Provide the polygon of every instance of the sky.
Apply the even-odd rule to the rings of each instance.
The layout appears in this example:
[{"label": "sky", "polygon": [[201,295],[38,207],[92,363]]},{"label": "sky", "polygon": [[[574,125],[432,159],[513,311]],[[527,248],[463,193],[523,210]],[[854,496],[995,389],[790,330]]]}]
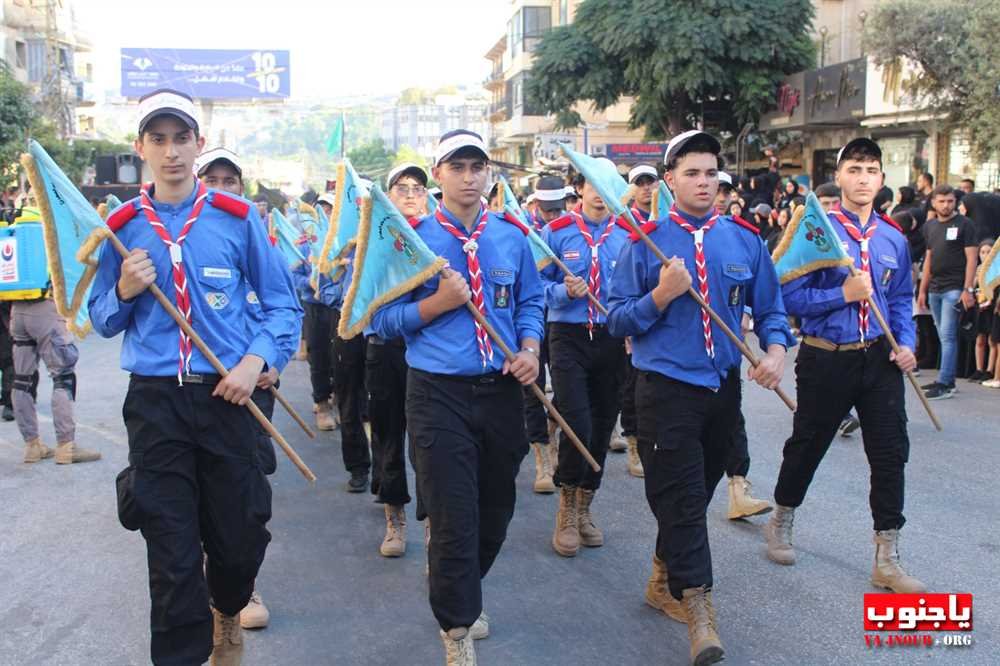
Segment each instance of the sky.
[{"label": "sky", "polygon": [[326,98],[343,96],[392,94],[408,87],[436,88],[441,86],[480,83],[489,72],[489,63],[483,56],[504,33],[511,6],[510,0],[365,0],[357,2],[304,0],[245,0],[241,2],[194,0],[75,0],[77,19],[89,32],[94,46],[95,82],[100,91],[120,89],[120,48],[289,49],[292,99]]}]

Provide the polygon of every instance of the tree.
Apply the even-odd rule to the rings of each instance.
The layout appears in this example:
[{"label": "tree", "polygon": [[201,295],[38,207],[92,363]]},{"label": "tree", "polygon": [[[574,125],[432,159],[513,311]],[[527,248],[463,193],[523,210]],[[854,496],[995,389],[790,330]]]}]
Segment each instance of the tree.
[{"label": "tree", "polygon": [[397,152],[393,160],[393,165],[408,163],[412,163],[422,167],[426,170],[429,170],[428,160],[409,145],[402,145]]},{"label": "tree", "polygon": [[12,76],[6,63],[0,60],[0,172],[5,182],[17,172],[19,155],[25,150],[27,137],[31,129],[37,122],[37,113],[32,105],[29,90]]},{"label": "tree", "polygon": [[388,152],[380,139],[375,139],[368,143],[352,150],[347,155],[357,172],[368,175],[370,177],[380,175],[388,171],[393,161],[393,154]]},{"label": "tree", "polygon": [[875,7],[866,27],[865,46],[877,63],[887,68],[899,68],[902,57],[915,62],[923,71],[902,82],[904,90],[918,106],[924,106],[943,118],[947,125],[964,127],[968,132],[973,155],[982,160],[1000,149],[1000,42],[996,39],[1000,31],[1000,5],[994,0],[889,0]]},{"label": "tree", "polygon": [[707,126],[735,131],[746,122],[754,122],[773,102],[776,86],[784,76],[813,66],[816,50],[809,34],[814,11],[810,0],[702,0],[695,2],[676,0],[587,0],[579,5],[573,24],[555,28],[541,39],[527,85],[527,94],[543,113],[555,114],[559,127],[575,127],[581,120],[573,105],[586,101],[602,112],[626,95],[634,97],[629,123],[634,130],[644,126],[649,138],[671,136],[703,120]]}]

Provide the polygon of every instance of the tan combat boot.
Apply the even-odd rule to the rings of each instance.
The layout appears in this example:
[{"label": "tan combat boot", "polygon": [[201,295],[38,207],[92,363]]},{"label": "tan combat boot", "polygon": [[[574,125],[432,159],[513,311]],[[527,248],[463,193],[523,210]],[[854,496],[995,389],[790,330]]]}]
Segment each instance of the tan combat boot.
[{"label": "tan combat boot", "polygon": [[577,496],[577,520],[580,542],[583,546],[590,547],[599,547],[604,545],[603,534],[594,522],[590,509],[591,504],[597,491],[579,488]]},{"label": "tan combat boot", "polygon": [[333,417],[332,408],[329,402],[326,401],[314,404],[313,411],[315,415],[316,426],[319,431],[331,431],[336,429],[337,423]]},{"label": "tan combat boot", "polygon": [[681,602],[674,598],[669,590],[668,581],[668,571],[665,563],[659,557],[654,554],[652,571],[647,584],[645,596],[647,604],[656,609],[661,611],[673,620],[683,623],[687,623],[687,618]]},{"label": "tan combat boot", "polygon": [[628,462],[628,470],[629,474],[640,479],[644,477],[644,470],[638,450],[637,445],[637,438],[633,436],[626,437]]},{"label": "tan combat boot", "polygon": [[548,450],[548,445],[539,443],[532,443],[531,446],[534,453],[536,473],[533,489],[535,493],[542,494],[552,494],[555,490],[555,486],[553,482],[553,475],[550,456]]},{"label": "tan combat boot", "polygon": [[209,661],[210,666],[240,666],[243,652],[242,632],[239,614],[232,616],[228,616],[213,608],[212,611],[214,620],[213,635],[213,650]]},{"label": "tan combat boot", "polygon": [[578,526],[577,507],[577,488],[573,486],[561,486],[560,491],[560,498],[556,519],[556,526],[552,541],[553,548],[560,555],[566,557],[572,557],[576,555],[580,546],[580,535]]},{"label": "tan combat boot", "polygon": [[35,463],[47,458],[52,457],[54,453],[52,449],[44,445],[38,437],[25,443],[25,448],[23,462],[28,463]]},{"label": "tan combat boot", "polygon": [[753,498],[750,493],[751,487],[750,482],[740,475],[729,478],[728,487],[729,495],[728,518],[732,520],[764,514],[771,512],[773,508],[769,501]]},{"label": "tan combat boot", "polygon": [[549,443],[548,450],[550,461],[550,469],[556,469],[558,466],[559,442],[559,429],[557,423],[549,419],[548,424]]},{"label": "tan combat boot", "polygon": [[795,565],[795,552],[792,545],[792,530],[795,508],[777,505],[775,512],[764,528],[764,532],[767,544],[767,557],[773,562],[784,565]]},{"label": "tan combat boot", "polygon": [[718,635],[714,608],[712,604],[711,591],[702,586],[697,588],[690,588],[683,590],[683,598],[682,603],[687,619],[691,660],[694,666],[704,666],[722,661],[724,657],[724,651]]},{"label": "tan combat boot", "polygon": [[484,609],[480,615],[469,629],[469,633],[473,640],[481,640],[489,637],[490,633],[490,619]]},{"label": "tan combat boot", "polygon": [[96,461],[102,458],[99,452],[77,447],[73,441],[56,444],[55,461],[58,464],[69,464]]},{"label": "tan combat boot", "polygon": [[269,622],[269,611],[263,603],[262,599],[258,592],[254,590],[248,603],[242,610],[239,617],[242,629],[261,629],[266,628]]},{"label": "tan combat boot", "polygon": [[385,504],[384,508],[386,519],[386,531],[384,539],[380,547],[380,552],[382,556],[390,558],[400,557],[405,554],[406,546],[406,520],[404,507]]},{"label": "tan combat boot", "polygon": [[471,633],[466,628],[454,628],[446,632],[440,630],[440,635],[446,651],[446,666],[476,666],[476,657],[474,643]]},{"label": "tan combat boot", "polygon": [[919,580],[907,574],[900,565],[900,559],[898,549],[899,529],[876,531],[874,535],[874,542],[876,546],[875,558],[871,578],[871,582],[874,586],[891,590],[896,593],[922,594],[927,591],[926,586]]}]

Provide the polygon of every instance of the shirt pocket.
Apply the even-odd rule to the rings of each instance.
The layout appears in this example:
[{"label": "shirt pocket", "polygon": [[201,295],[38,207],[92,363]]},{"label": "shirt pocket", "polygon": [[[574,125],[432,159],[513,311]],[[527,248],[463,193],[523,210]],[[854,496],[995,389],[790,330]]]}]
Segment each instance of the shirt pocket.
[{"label": "shirt pocket", "polygon": [[876,260],[873,264],[873,271],[872,275],[873,279],[878,281],[882,288],[888,287],[899,268],[898,262],[895,257],[888,255],[878,255]]},{"label": "shirt pocket", "polygon": [[222,313],[230,312],[234,309],[233,303],[237,295],[236,291],[242,280],[242,275],[239,270],[233,267],[217,266],[206,266],[198,268],[196,279],[201,286],[205,303],[209,309]]},{"label": "shirt pocket", "polygon": [[742,310],[746,302],[746,289],[755,275],[748,264],[736,262],[725,262],[723,266],[723,284],[725,288],[725,293],[721,295],[725,300],[726,305],[731,308]]},{"label": "shirt pocket", "polygon": [[492,299],[492,310],[513,310],[513,289],[516,273],[513,266],[495,266],[484,270],[484,299]]}]

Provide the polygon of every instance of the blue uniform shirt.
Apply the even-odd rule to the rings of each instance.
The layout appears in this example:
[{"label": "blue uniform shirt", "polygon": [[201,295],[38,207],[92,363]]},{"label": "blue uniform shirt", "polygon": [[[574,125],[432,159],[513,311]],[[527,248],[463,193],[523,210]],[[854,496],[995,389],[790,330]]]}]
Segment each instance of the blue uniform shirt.
[{"label": "blue uniform shirt", "polygon": [[[542,234],[543,240],[576,276],[589,283],[591,260],[591,249],[573,218],[574,213],[570,213],[545,227]],[[554,263],[550,263],[541,271],[548,321],[583,324],[588,323],[589,298],[585,297],[573,299],[568,296],[564,280],[565,275]],[[599,223],[580,215],[587,225],[595,243],[599,240],[609,223],[614,225],[611,232],[598,249],[601,279],[600,302],[607,307],[609,291],[618,258],[623,248],[629,241],[629,233],[610,216]],[[606,317],[595,308],[595,324],[606,324]]]},{"label": "blue uniform shirt", "polygon": [[[801,317],[801,333],[826,339],[837,344],[846,344],[860,341],[859,315],[860,303],[845,304],[842,287],[850,271],[845,267],[817,270],[783,285],[782,291],[789,313]],[[875,301],[886,320],[899,345],[914,349],[916,336],[912,313],[913,287],[908,243],[904,235],[873,212],[868,224],[875,222],[879,225],[869,243],[869,257]],[[860,268],[860,243],[852,239],[834,215],[829,215],[831,225],[839,236],[841,244],[854,261],[856,266]],[[868,316],[869,326],[866,339],[872,339],[884,334],[872,311]],[[840,211],[861,230],[857,216],[846,210]]]},{"label": "blue uniform shirt", "polygon": [[[519,228],[493,213],[489,213],[488,225],[479,239],[477,255],[482,273],[486,317],[509,347],[516,352],[524,338],[541,339],[543,330],[543,290],[527,239]],[[385,339],[403,336],[407,346],[406,359],[410,367],[432,373],[471,376],[500,371],[504,361],[503,352],[494,344],[493,362],[484,370],[478,347],[473,317],[464,305],[425,324],[419,316],[418,302],[437,291],[439,277],[436,275],[421,286],[380,308],[373,317],[372,328],[375,334]],[[440,225],[432,214],[423,218],[415,229],[431,250],[448,261],[451,268],[468,280],[467,259],[460,241]],[[442,205],[439,209],[458,229],[464,226]]]},{"label": "blue uniform shirt", "polygon": [[[741,364],[741,355],[735,344],[713,323],[714,360],[706,354],[701,309],[688,294],[680,295],[660,313],[650,293],[658,285],[661,263],[641,240],[626,245],[618,261],[609,299],[609,331],[616,336],[632,336],[632,364],[640,370],[653,371],[683,382],[716,390],[730,371]],[[774,343],[790,347],[796,343],[788,326],[776,272],[764,244],[756,234],[740,226],[728,217],[721,217],[705,236],[704,249],[708,273],[710,306],[738,336],[745,305],[754,311],[754,327],[762,348]],[[692,274],[693,288],[698,290],[693,236],[668,218],[662,218],[648,234],[667,257],[676,256],[684,259],[685,265]],[[709,220],[680,213],[696,229]]]},{"label": "blue uniform shirt", "polygon": [[[248,353],[262,357],[268,367],[280,368],[296,350],[300,336],[302,312],[287,268],[270,244],[254,205],[231,195],[224,195],[248,204],[248,215],[242,219],[211,204],[218,192],[209,189],[209,198],[181,247],[191,303],[193,327],[228,370],[233,367]],[[122,260],[110,243],[104,243],[88,304],[93,327],[102,337],[111,337],[125,331],[120,364],[127,371],[146,376],[176,376],[179,357],[179,327],[147,290],[128,303],[119,299],[117,292]],[[145,248],[155,265],[158,286],[171,300],[175,292],[168,249],[151,225],[135,199],[122,205],[136,208],[135,216],[116,232],[126,249]],[[153,200],[153,206],[173,239],[190,216],[197,189],[177,206]],[[191,372],[204,374],[217,372],[195,346],[191,358]],[[253,301],[259,301],[261,324],[250,329]]]}]

